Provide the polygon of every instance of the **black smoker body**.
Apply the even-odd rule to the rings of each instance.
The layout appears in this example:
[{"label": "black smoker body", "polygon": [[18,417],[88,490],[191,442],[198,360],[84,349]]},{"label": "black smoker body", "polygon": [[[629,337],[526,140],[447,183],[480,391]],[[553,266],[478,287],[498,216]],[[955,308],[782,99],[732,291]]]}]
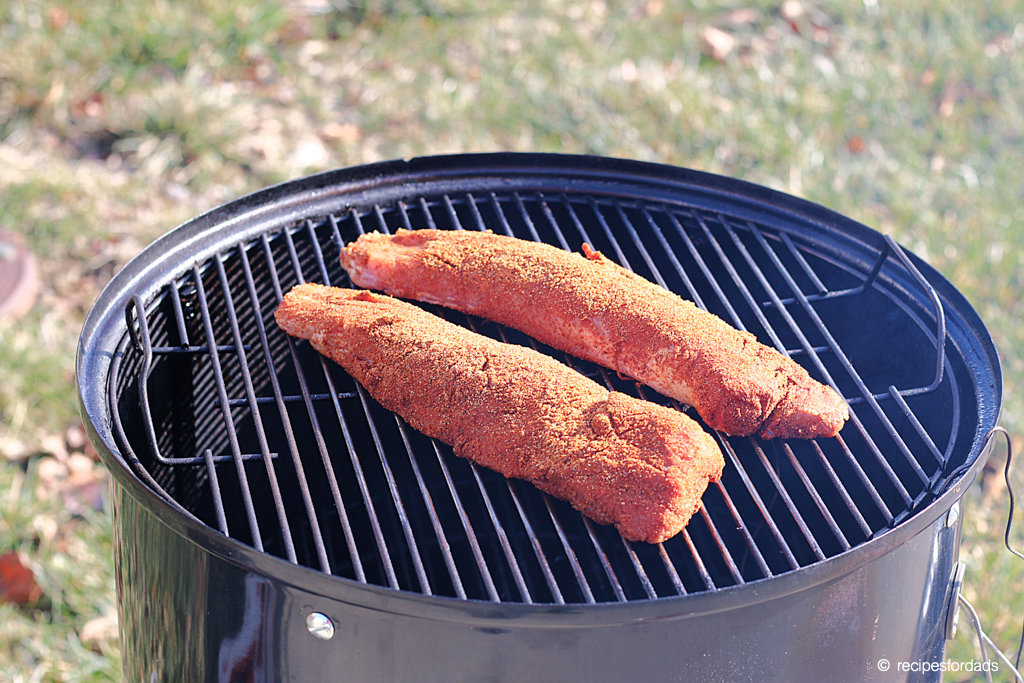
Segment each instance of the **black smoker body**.
[{"label": "black smoker body", "polygon": [[[123,269],[99,298],[83,329],[78,362],[79,389],[90,436],[111,472],[121,624],[127,680],[467,681],[486,680],[936,680],[939,675],[898,672],[897,662],[941,662],[959,542],[959,498],[984,463],[1001,402],[1001,373],[992,341],[973,309],[942,276],[880,234],[817,206],[758,186],[687,170],[603,158],[502,154],[415,159],[325,173],[262,191],[198,217],[159,240]],[[381,409],[344,373],[269,323],[280,294],[302,279],[347,286],[336,249],[362,232],[400,228],[491,229],[577,249],[582,241],[787,352],[848,399],[853,417],[837,439],[778,443],[718,436],[727,460],[726,474],[683,534],[661,545],[631,544],[536,491],[460,460]],[[667,399],[576,359],[562,359],[610,386],[662,402]],[[530,341],[478,319],[451,318],[514,344]]]}]

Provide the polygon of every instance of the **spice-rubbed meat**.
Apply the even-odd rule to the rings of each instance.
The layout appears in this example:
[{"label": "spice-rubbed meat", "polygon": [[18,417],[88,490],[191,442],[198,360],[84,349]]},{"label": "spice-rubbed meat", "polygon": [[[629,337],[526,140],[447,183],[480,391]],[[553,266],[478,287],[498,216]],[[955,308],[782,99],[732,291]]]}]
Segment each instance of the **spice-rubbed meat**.
[{"label": "spice-rubbed meat", "polygon": [[509,477],[528,480],[544,491],[563,499],[599,523],[612,523],[626,539],[658,543],[678,533],[695,513],[709,481],[718,481],[725,463],[714,438],[689,417],[675,410],[606,389],[556,360],[523,346],[501,343],[448,322],[406,302],[371,292],[307,284],[294,287],[284,298],[275,314],[278,325],[291,335],[308,339],[315,349],[337,362],[381,404],[404,418],[413,427],[452,446],[455,453]]},{"label": "spice-rubbed meat", "polygon": [[401,297],[435,303],[484,317],[524,332],[546,344],[617,371],[692,406],[710,426],[729,435],[792,438],[833,437],[848,418],[847,405],[834,390],[812,379],[805,369],[780,352],[759,343],[752,334],[739,330],[677,295],[626,270],[584,245],[584,256],[543,244],[484,232],[421,230],[399,230],[396,235],[365,234],[342,250],[341,263],[355,285]]}]

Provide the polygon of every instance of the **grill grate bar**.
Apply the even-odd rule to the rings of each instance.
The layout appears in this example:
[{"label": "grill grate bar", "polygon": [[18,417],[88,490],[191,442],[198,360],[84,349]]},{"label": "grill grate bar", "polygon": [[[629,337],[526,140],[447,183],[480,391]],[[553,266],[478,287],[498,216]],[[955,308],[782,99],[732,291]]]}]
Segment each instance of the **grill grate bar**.
[{"label": "grill grate bar", "polygon": [[510,544],[508,536],[497,514],[492,501],[480,476],[480,468],[476,463],[470,462],[470,468],[477,486],[487,509],[490,520],[498,536],[499,543],[508,565],[512,572],[513,578],[522,600],[530,605],[534,602],[525,580],[522,570]]},{"label": "grill grate bar", "polygon": [[[716,482],[715,487],[724,498],[732,513],[756,562],[763,577],[770,578],[773,574],[758,546],[746,526],[742,524],[742,520],[722,483]],[[737,586],[746,582],[731,552],[728,548],[705,505],[702,505],[700,510],[702,518],[712,535],[720,554],[726,562],[731,575]]]},{"label": "grill grate bar", "polygon": [[493,602],[500,602],[500,598],[486,559],[480,547],[478,538],[474,532],[472,523],[466,511],[451,475],[450,470],[442,454],[439,444],[436,440],[432,440],[432,445],[456,510],[460,522],[467,535],[471,550],[489,599]]},{"label": "grill grate bar", "polygon": [[799,568],[799,563],[794,555],[773,516],[770,512],[770,508],[766,505],[738,456],[730,441],[722,439],[722,445],[723,449],[732,465],[734,470],[738,473],[759,511],[763,520],[768,526],[780,550],[789,564],[791,569]]},{"label": "grill grate bar", "polygon": [[207,448],[204,453],[207,474],[209,478],[216,516],[219,530],[226,536],[230,535],[227,523],[223,501],[215,466],[214,460],[211,449]]},{"label": "grill grate bar", "polygon": [[813,534],[808,527],[797,507],[793,501],[786,487],[780,479],[775,467],[769,461],[764,450],[753,437],[748,437],[750,443],[756,452],[764,470],[769,476],[776,489],[782,497],[786,507],[789,511],[804,537],[808,542],[818,560],[824,560],[825,556]]},{"label": "grill grate bar", "polygon": [[588,517],[583,516],[582,519],[589,538],[602,567],[616,598],[620,602],[626,602],[626,596],[619,580],[596,536],[593,524]]},{"label": "grill grate bar", "polygon": [[496,215],[502,231],[505,235],[512,236],[513,232],[503,209],[497,197],[496,193],[492,192],[487,196],[493,212]]},{"label": "grill grate bar", "polygon": [[615,261],[630,271],[634,270],[623,252],[608,223],[604,215],[601,211],[593,197],[588,197],[588,205],[591,209],[600,226],[605,237],[610,243],[615,253]]},{"label": "grill grate bar", "polygon": [[[288,337],[289,348],[314,434],[331,490],[332,501],[339,516],[356,579],[361,582],[367,582],[367,578],[347,511],[343,501],[335,470],[328,451],[315,409],[309,396],[308,382],[299,359],[294,339]],[[320,367],[326,381],[345,444],[351,460],[358,485],[368,510],[372,532],[388,579],[394,577],[393,567],[390,571],[390,555],[373,508],[352,435],[337,397],[339,393],[335,388],[326,359],[320,358]],[[299,282],[305,281],[294,240],[288,230],[284,232],[288,253],[296,276]],[[263,236],[264,252],[269,264],[276,297],[280,301],[283,297],[283,292],[268,240]]]},{"label": "grill grate bar", "polygon": [[[831,463],[826,456],[820,444],[815,440],[811,445],[817,457],[818,461],[835,487],[847,508],[866,537],[870,537],[873,533],[870,526],[864,518],[859,507],[855,504],[842,480],[840,479]],[[889,512],[882,504],[882,508],[887,513]]]},{"label": "grill grate bar", "polygon": [[192,271],[193,278],[196,288],[204,330],[210,350],[210,356],[213,367],[217,389],[221,402],[221,413],[238,477],[240,481],[246,515],[254,547],[262,552],[264,548],[254,505],[241,455],[241,451],[233,425],[230,409],[227,405],[227,394],[219,354],[216,349],[213,327],[206,295],[199,270],[198,265],[194,265]]},{"label": "grill grate bar", "polygon": [[[325,573],[330,573],[330,563],[299,451],[290,419],[284,402],[277,371],[275,367],[263,315],[247,250],[239,246],[238,251],[260,341],[280,419],[298,481],[299,490],[310,526],[320,567]],[[246,391],[262,448],[269,452],[266,436],[250,374],[243,351],[239,356],[246,385]],[[230,295],[225,293],[231,315],[232,327],[237,343],[242,339]],[[222,287],[227,291],[228,285],[222,262],[218,259]],[[271,474],[273,485],[277,486],[276,476]],[[275,497],[281,496],[279,488]]]},{"label": "grill grate bar", "polygon": [[[893,520],[893,515],[889,507],[882,499],[877,489],[872,483],[861,465],[840,433],[834,438],[841,446],[848,463],[852,466],[859,480],[877,508],[882,513],[886,520],[887,524],[891,524]],[[854,414],[851,410],[851,419],[854,419]]]},{"label": "grill grate bar", "polygon": [[620,536],[620,539],[639,579],[648,599],[653,599],[657,598],[657,593],[651,580],[639,559],[631,542]]},{"label": "grill grate bar", "polygon": [[[639,251],[643,260],[659,285],[665,289],[669,288],[646,248],[639,237],[633,224],[626,214],[620,202],[613,200],[613,206],[617,211],[621,221],[625,227],[634,244]],[[655,226],[655,233],[659,232]]]},{"label": "grill grate bar", "polygon": [[[642,211],[661,247],[668,256],[677,274],[681,277],[688,292],[693,296],[694,302],[697,306],[707,310],[698,294],[697,289],[671,247],[669,245],[663,231],[657,225],[648,208],[644,206]],[[662,210],[669,216],[677,230],[682,231],[682,227],[674,214],[668,211],[667,207],[661,206]],[[720,290],[715,282],[716,289]],[[692,253],[696,254],[695,248]]]},{"label": "grill grate bar", "polygon": [[454,206],[449,195],[445,194],[443,197],[443,202],[448,214],[448,217],[452,224],[458,229],[463,229],[461,226]]},{"label": "grill grate bar", "polygon": [[407,206],[406,202],[400,200],[397,204],[402,223],[404,228],[408,230],[412,230],[412,225],[409,218]]},{"label": "grill grate bar", "polygon": [[685,595],[686,591],[678,572],[674,563],[668,555],[664,543],[659,543],[657,546],[659,555],[668,573],[670,579],[677,595]]},{"label": "grill grate bar", "polygon": [[901,410],[911,423],[938,463],[944,467],[947,463],[955,438],[950,438],[950,444],[946,453],[941,453],[931,436],[924,427],[917,416],[906,402],[902,394],[895,387],[891,386],[889,393]]},{"label": "grill grate bar", "polygon": [[707,590],[715,590],[717,587],[712,577],[708,571],[692,538],[685,527],[681,533],[693,559],[696,567],[702,579]]},{"label": "grill grate bar", "polygon": [[520,193],[516,192],[513,195],[520,217],[529,232],[530,236],[534,241],[541,242],[543,241],[539,235],[533,221],[530,217],[521,195]]},{"label": "grill grate bar", "polygon": [[850,543],[839,527],[828,507],[811,481],[804,468],[788,443],[783,443],[781,446],[786,455],[788,460],[800,479],[815,505],[821,513],[834,536],[841,544],[844,550],[850,549]]},{"label": "grill grate bar", "polygon": [[[276,403],[279,401],[285,403],[293,403],[305,401],[307,397],[300,394],[283,394],[279,397],[275,396],[257,396],[255,400],[258,405]],[[331,393],[314,393],[309,395],[309,399],[315,401],[322,401],[333,398]],[[229,407],[236,407],[248,405],[248,399],[242,398],[233,398],[228,401]],[[357,398],[356,392],[339,392],[333,396],[340,399],[352,399]]]},{"label": "grill grate bar", "polygon": [[427,222],[427,227],[430,229],[437,229],[437,226],[430,211],[426,198],[422,196],[418,200],[419,207]]},{"label": "grill grate bar", "polygon": [[[285,334],[285,339],[300,388],[301,396],[306,408],[306,413],[311,423],[314,440],[326,475],[331,498],[338,515],[349,556],[353,565],[353,570],[358,581],[365,583],[366,579],[364,568],[360,559],[352,529],[342,497],[336,474],[313,403],[314,395],[310,393],[308,382],[297,352],[295,340]],[[284,296],[277,267],[275,263],[269,239],[264,233],[260,241],[264,258],[268,266],[268,271],[276,299],[279,302]],[[337,401],[339,393],[325,395],[334,399],[336,411],[340,415],[341,411]],[[343,428],[346,444],[351,451],[352,445],[347,429]],[[294,244],[289,238],[286,242],[293,257],[297,257],[294,251]],[[296,271],[301,279],[301,271]]]},{"label": "grill grate bar", "polygon": [[541,193],[538,193],[537,200],[541,206],[542,212],[559,241],[562,248],[567,251],[573,251],[566,240],[558,223],[553,214],[548,202]]},{"label": "grill grate bar", "polygon": [[170,286],[172,305],[179,339],[181,344],[186,348],[191,347],[187,330],[180,292],[177,286]]},{"label": "grill grate bar", "polygon": [[426,485],[417,459],[413,454],[413,450],[409,441],[408,431],[403,421],[396,416],[396,419],[404,445],[409,456],[411,465],[417,485],[427,509],[429,519],[439,543],[445,565],[452,580],[453,587],[459,599],[466,599],[467,595],[461,576],[451,551],[451,545],[444,533],[440,518],[431,495]]},{"label": "grill grate bar", "polygon": [[[681,237],[687,250],[698,266],[706,282],[711,285],[719,303],[725,308],[732,323],[738,329],[745,330],[739,315],[732,305],[730,298],[724,291],[687,231],[673,212],[667,212],[673,227],[676,231],[677,235]],[[707,232],[703,219],[695,211],[690,213],[691,217],[698,221],[701,227]],[[690,293],[694,298],[694,302],[698,301],[695,288]],[[680,272],[685,271],[682,267],[678,266]],[[708,309],[701,303],[701,308]]]},{"label": "grill grate bar", "polygon": [[[375,420],[372,415],[369,403],[370,398],[362,387],[357,383],[356,388],[371,434],[391,497],[404,536],[409,546],[414,569],[421,588],[426,594],[430,594],[431,590],[421,555],[418,550],[417,543],[410,524],[408,516],[396,483],[392,469]],[[400,425],[400,429],[404,432],[404,425]],[[396,578],[395,586],[399,585]],[[393,564],[389,562],[394,571]]]},{"label": "grill grate bar", "polygon": [[570,565],[579,587],[583,593],[585,602],[592,604],[596,602],[593,592],[580,564],[577,556],[568,539],[563,526],[553,508],[550,495],[542,492],[541,496]]},{"label": "grill grate bar", "polygon": [[[422,589],[425,594],[429,595],[433,594],[411,524],[397,487],[397,483],[391,469],[386,460],[383,460],[384,470],[396,509],[399,515],[401,527],[409,545],[416,573]],[[415,457],[410,446],[407,424],[396,415],[395,421],[411,464],[415,461]],[[456,572],[451,574],[457,592],[462,596],[466,595],[459,574]],[[424,503],[429,495],[424,487],[419,490],[424,497]],[[372,428],[377,441],[376,429]],[[448,546],[447,542],[443,542],[442,546]]]},{"label": "grill grate bar", "polygon": [[[154,354],[204,354],[209,352],[210,347],[206,345],[191,345],[185,344],[180,346],[153,346],[150,351]],[[218,352],[223,353],[230,353],[236,351],[236,346],[227,344],[221,344],[216,347]],[[243,349],[247,351],[251,350],[251,345],[244,345]]]},{"label": "grill grate bar", "polygon": [[526,513],[522,502],[511,479],[506,479],[505,482],[517,511],[526,531],[526,535],[532,547],[548,587],[556,604],[565,605],[565,600],[546,556],[540,544],[539,536],[535,532],[531,523]]}]

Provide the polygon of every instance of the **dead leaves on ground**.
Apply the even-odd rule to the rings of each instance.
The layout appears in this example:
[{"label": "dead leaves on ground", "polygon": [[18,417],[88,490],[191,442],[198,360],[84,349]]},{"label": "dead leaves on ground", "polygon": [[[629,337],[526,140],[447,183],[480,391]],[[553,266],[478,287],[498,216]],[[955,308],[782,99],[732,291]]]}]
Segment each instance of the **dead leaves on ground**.
[{"label": "dead leaves on ground", "polygon": [[8,460],[22,462],[27,472],[32,473],[32,490],[37,499],[46,501],[59,498],[65,510],[71,515],[82,515],[86,510],[101,511],[104,506],[104,498],[107,488],[107,472],[99,462],[96,452],[88,440],[83,426],[79,423],[69,428],[61,435],[45,435],[32,444],[10,438],[0,439],[0,454]]},{"label": "dead leaves on ground", "polygon": [[797,0],[787,0],[768,16],[773,20],[766,24],[766,15],[756,8],[737,8],[723,14],[717,26],[709,25],[701,27],[698,34],[702,53],[717,62],[724,62],[735,55],[742,62],[748,62],[753,55],[767,53],[787,29],[794,34],[809,38],[816,43],[830,45],[833,39],[827,15],[805,5]]},{"label": "dead leaves on ground", "polygon": [[33,605],[38,602],[43,595],[43,590],[36,581],[34,573],[21,553],[11,551],[0,555],[0,600],[11,602],[23,606]]}]

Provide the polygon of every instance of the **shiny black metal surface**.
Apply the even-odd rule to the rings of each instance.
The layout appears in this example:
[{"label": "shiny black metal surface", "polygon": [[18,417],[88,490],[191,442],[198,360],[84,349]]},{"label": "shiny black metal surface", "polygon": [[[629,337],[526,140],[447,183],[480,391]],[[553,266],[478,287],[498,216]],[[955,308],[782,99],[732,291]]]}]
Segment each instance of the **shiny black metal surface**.
[{"label": "shiny black metal surface", "polygon": [[[710,679],[797,680],[810,671],[835,680],[870,680],[872,658],[941,658],[944,613],[959,524],[945,528],[945,513],[988,456],[981,445],[998,417],[1002,386],[998,359],[984,326],[953,286],[890,239],[817,206],[762,188],[701,173],[619,160],[543,155],[472,155],[388,163],[322,174],[257,193],[197,218],[160,240],[120,272],[90,312],[80,343],[78,373],[83,409],[95,444],[114,474],[119,586],[130,679],[218,679],[239,666],[257,680],[314,680],[328,670],[352,673],[351,680],[464,680],[539,677],[552,670],[566,680],[617,679],[646,668],[652,681],[700,670]],[[489,228],[578,250],[580,240],[788,352],[847,397],[854,417],[837,440],[782,443],[720,438],[728,460],[726,478],[706,495],[704,510],[679,537],[663,545],[629,544],[538,493],[463,462],[382,412],[349,378],[266,322],[284,289],[305,278],[344,285],[336,248],[364,231],[400,227]],[[330,642],[312,637],[304,621],[313,610],[332,617],[337,630]],[[655,400],[661,398],[567,357],[566,361],[597,379]],[[165,637],[152,632],[154,614],[190,615]],[[481,321],[459,318],[487,335],[529,343]],[[188,581],[178,581],[177,562],[196,569]]]}]

